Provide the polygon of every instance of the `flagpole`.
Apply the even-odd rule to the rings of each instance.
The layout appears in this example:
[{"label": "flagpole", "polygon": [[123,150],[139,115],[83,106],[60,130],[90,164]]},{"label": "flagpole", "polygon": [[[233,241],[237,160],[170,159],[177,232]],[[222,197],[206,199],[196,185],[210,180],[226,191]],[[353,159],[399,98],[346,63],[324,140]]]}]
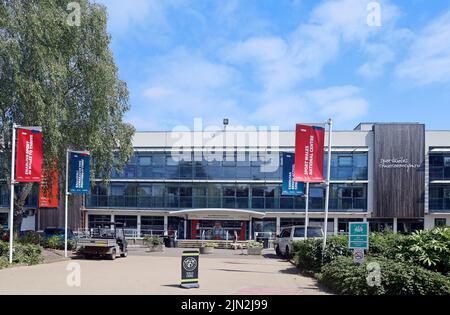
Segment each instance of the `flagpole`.
[{"label": "flagpole", "polygon": [[10,220],[9,227],[10,231],[9,236],[9,263],[12,264],[13,260],[13,238],[14,232],[13,234],[14,216],[14,204],[15,172],[15,161],[16,131],[17,125],[13,123],[12,134],[12,149],[11,164],[11,168],[10,175],[11,173],[10,186]]},{"label": "flagpole", "polygon": [[327,123],[329,125],[328,144],[328,152],[327,169],[326,190],[325,209],[324,228],[323,249],[323,253],[325,249],[327,241],[328,223],[329,202],[330,192],[331,167],[331,162],[332,140],[332,119],[330,118]]},{"label": "flagpole", "polygon": [[69,152],[70,152],[67,148],[66,155],[66,165],[65,184],[65,235],[64,242],[65,242],[64,246],[65,258],[69,257],[68,256],[67,250],[68,234],[68,198],[69,194],[68,189],[69,161]]},{"label": "flagpole", "polygon": [[308,233],[309,217],[309,202],[310,188],[310,184],[308,181],[306,184],[306,194],[305,217],[305,238],[306,240],[308,236],[307,231]]}]

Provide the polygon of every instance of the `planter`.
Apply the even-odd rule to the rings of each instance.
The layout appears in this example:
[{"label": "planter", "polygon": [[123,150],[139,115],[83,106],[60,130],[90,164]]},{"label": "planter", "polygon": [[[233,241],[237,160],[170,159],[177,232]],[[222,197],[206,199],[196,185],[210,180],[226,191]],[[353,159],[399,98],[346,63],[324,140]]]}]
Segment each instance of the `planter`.
[{"label": "planter", "polygon": [[214,247],[201,247],[200,249],[200,253],[203,254],[213,254],[214,252]]},{"label": "planter", "polygon": [[149,251],[152,252],[164,252],[165,246],[163,245],[152,245],[154,246],[149,246]]},{"label": "planter", "polygon": [[247,250],[247,254],[250,255],[261,255],[262,253],[262,248],[248,248]]}]

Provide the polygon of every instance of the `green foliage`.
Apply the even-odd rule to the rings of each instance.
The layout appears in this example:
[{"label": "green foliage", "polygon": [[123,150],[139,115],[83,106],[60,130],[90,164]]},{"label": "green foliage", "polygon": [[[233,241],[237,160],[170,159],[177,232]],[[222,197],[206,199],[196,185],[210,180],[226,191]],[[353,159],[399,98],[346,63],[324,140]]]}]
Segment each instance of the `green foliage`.
[{"label": "green foliage", "polygon": [[[126,84],[118,78],[118,72],[112,53],[109,47],[111,39],[106,29],[107,23],[107,15],[105,7],[88,0],[77,0],[81,7],[81,26],[74,26],[67,23],[67,0],[9,0],[0,2],[0,151],[6,155],[0,166],[0,175],[9,180],[9,171],[11,147],[11,131],[13,122],[25,126],[42,126],[43,134],[44,170],[50,170],[55,160],[60,174],[64,174],[65,152],[68,147],[77,150],[89,150],[93,158],[92,177],[102,177],[105,181],[109,179],[113,166],[120,170],[132,154],[132,139],[134,128],[123,121],[124,114],[129,110],[128,90]],[[17,188],[17,193],[15,207],[16,223],[19,228],[23,214],[23,205],[32,188],[32,184],[19,184]],[[60,185],[61,193],[64,185]]]},{"label": "green foliage", "polygon": [[164,242],[163,238],[156,236],[148,236],[148,235],[144,237],[144,244],[145,244],[150,247],[155,246],[163,245],[164,243]]},{"label": "green foliage", "polygon": [[0,256],[0,270],[8,267],[9,263],[8,264],[8,259],[6,257],[2,256]]},{"label": "green foliage", "polygon": [[369,254],[373,256],[379,256],[388,258],[393,259],[404,259],[404,254],[406,242],[406,236],[389,231],[384,233],[371,233],[369,237],[369,242],[370,246],[369,249]]},{"label": "green foliage", "polygon": [[[59,236],[51,236],[53,237],[46,238],[41,241],[41,246],[48,249],[59,250],[64,250],[64,238]],[[72,240],[68,240],[67,245],[68,250],[74,250],[76,247],[76,241]]]},{"label": "green foliage", "polygon": [[248,248],[263,248],[263,243],[255,241],[249,241],[247,244]]},{"label": "green foliage", "polygon": [[44,237],[40,234],[36,232],[28,232],[26,235],[22,236],[18,239],[18,242],[22,244],[30,244],[39,245],[43,244],[44,240]]},{"label": "green foliage", "polygon": [[[42,247],[38,245],[28,244],[23,244],[17,243],[14,245],[13,260],[13,264],[18,264],[33,265],[41,263],[43,261],[42,254]],[[9,243],[4,242],[0,242],[0,257],[3,261],[0,261],[0,270],[3,263],[4,263],[4,259],[8,264],[9,248]]]},{"label": "green foliage", "polygon": [[427,231],[418,231],[407,238],[407,248],[408,252],[404,254],[410,259],[418,262],[425,267],[445,274],[450,272],[450,227],[444,228],[437,228]]},{"label": "green foliage", "polygon": [[[352,258],[348,257],[340,257],[335,259],[328,264],[324,265],[318,277],[320,282],[337,293],[355,295],[450,295],[450,281],[448,277],[425,269],[412,263],[392,260],[380,257],[375,257],[370,259],[365,263],[360,265],[353,263]],[[379,264],[380,268],[380,285],[370,286],[367,280],[369,273],[367,266],[370,262],[375,262]]]},{"label": "green foliage", "polygon": [[306,272],[319,272],[323,264],[329,263],[336,258],[342,256],[351,256],[351,252],[348,248],[348,241],[346,236],[333,236],[328,239],[326,249],[322,256],[322,250],[323,244],[321,239],[310,239],[303,241],[297,241],[293,243],[294,261],[298,268]]}]

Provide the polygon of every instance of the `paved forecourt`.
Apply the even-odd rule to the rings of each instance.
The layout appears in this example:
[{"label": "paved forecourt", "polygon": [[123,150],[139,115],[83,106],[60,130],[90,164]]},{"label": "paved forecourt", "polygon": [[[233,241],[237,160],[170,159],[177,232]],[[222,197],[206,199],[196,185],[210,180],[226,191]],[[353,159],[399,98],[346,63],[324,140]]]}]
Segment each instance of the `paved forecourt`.
[{"label": "paved forecourt", "polygon": [[[128,258],[118,259],[114,261],[102,260],[84,260],[76,259],[26,267],[17,267],[0,271],[0,294],[153,294],[186,295],[204,294],[219,295],[271,295],[284,294],[288,295],[311,294],[325,294],[313,279],[299,275],[295,267],[287,261],[278,258],[271,252],[265,252],[264,256],[256,257],[241,255],[240,251],[218,250],[215,254],[206,256],[200,255],[199,281],[201,287],[197,289],[183,289],[179,287],[181,274],[181,249],[168,249],[163,253],[147,253],[139,251],[132,251]],[[80,278],[76,277],[78,265],[80,269]],[[76,286],[79,278],[81,286]]]}]

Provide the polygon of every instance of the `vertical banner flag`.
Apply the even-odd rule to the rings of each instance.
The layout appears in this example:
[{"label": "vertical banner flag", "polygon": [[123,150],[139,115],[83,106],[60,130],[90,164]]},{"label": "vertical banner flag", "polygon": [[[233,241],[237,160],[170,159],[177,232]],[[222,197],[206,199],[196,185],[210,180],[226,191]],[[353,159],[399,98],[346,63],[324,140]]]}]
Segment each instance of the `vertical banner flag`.
[{"label": "vertical banner flag", "polygon": [[295,171],[294,176],[294,181],[301,182],[318,183],[323,181],[324,175],[324,152],[325,132],[325,128],[316,126],[300,125],[299,123],[296,127]]},{"label": "vertical banner flag", "polygon": [[69,161],[70,168],[69,181],[69,192],[73,194],[85,194],[89,193],[90,183],[90,157],[89,153],[70,152]]},{"label": "vertical banner flag", "polygon": [[283,153],[283,176],[282,191],[282,195],[293,196],[298,196],[304,194],[304,183],[296,182],[294,181],[295,163],[295,154],[291,153]]},{"label": "vertical banner flag", "polygon": [[[39,208],[58,208],[58,192],[59,184],[58,179],[59,173],[56,164],[55,164],[52,170],[47,170],[49,171],[44,170],[43,175],[43,179],[40,186],[39,199]],[[44,191],[44,187],[48,181],[51,181],[51,191]]]},{"label": "vertical banner flag", "polygon": [[37,129],[27,128],[18,128],[17,133],[17,145],[16,168],[16,182],[41,182],[42,176],[42,131]]}]

